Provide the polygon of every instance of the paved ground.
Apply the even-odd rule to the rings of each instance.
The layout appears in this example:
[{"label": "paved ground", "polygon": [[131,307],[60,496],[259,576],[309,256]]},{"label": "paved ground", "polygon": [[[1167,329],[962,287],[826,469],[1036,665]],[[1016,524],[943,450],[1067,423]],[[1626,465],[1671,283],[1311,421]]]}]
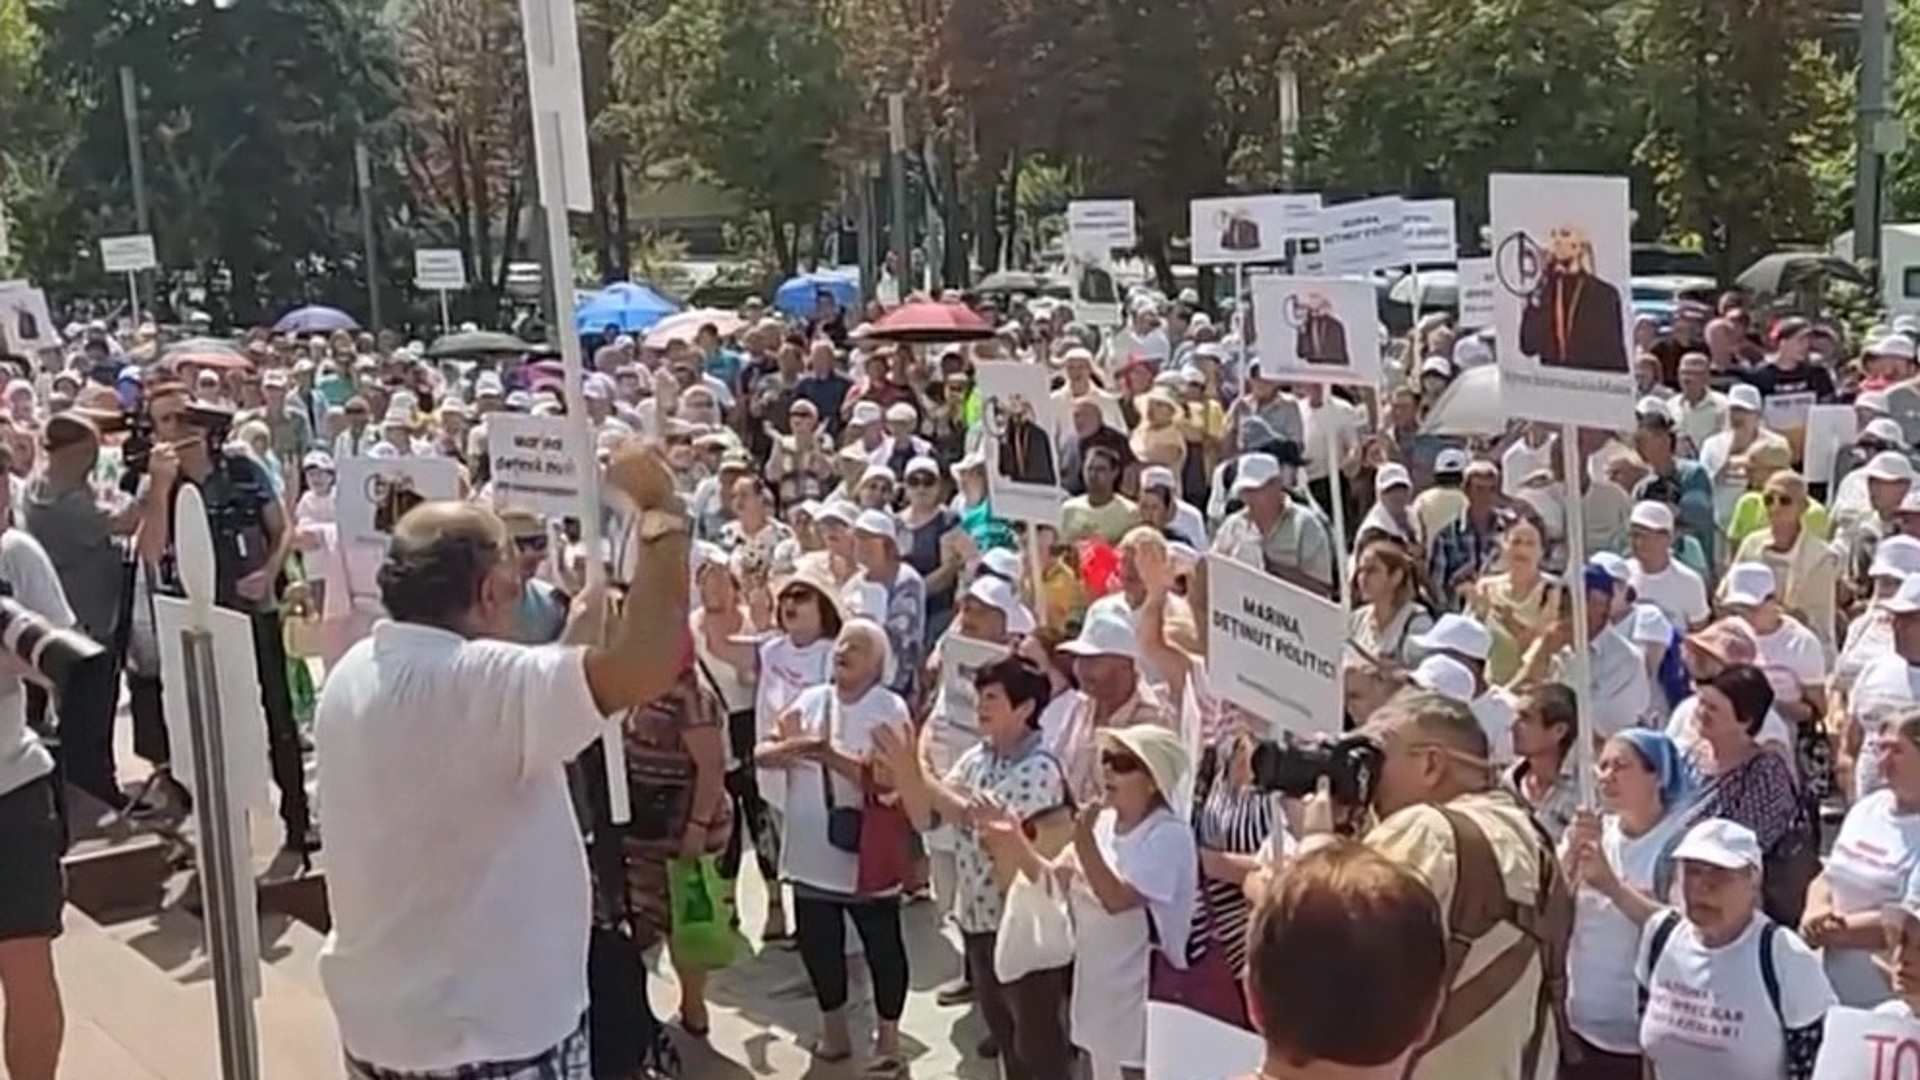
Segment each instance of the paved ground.
[{"label": "paved ground", "polygon": [[[713,1030],[704,1048],[683,1035],[676,1036],[685,1058],[687,1080],[744,1080],[749,1077],[805,1078],[819,1080],[858,1075],[857,1065],[826,1065],[813,1062],[803,1048],[818,1028],[818,1013],[797,953],[768,949],[713,975],[709,986]],[[997,1067],[972,1053],[985,1030],[969,1007],[939,1007],[934,992],[959,972],[958,942],[938,928],[934,906],[920,903],[906,909],[907,942],[911,968],[910,992],[903,1024],[913,1080],[998,1080]],[[740,883],[743,926],[754,932],[762,925],[766,892],[756,873],[748,869]],[[859,1041],[872,1031],[871,992],[859,960],[854,959],[854,1034]],[[677,988],[669,964],[657,963],[653,999],[662,1018],[671,1018],[677,1009]]]}]

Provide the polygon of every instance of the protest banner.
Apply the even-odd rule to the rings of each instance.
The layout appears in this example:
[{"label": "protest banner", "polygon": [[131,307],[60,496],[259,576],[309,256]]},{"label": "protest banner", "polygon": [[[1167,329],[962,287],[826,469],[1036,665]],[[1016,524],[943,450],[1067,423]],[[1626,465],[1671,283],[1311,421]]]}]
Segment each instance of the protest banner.
[{"label": "protest banner", "polygon": [[339,531],[343,542],[386,544],[394,525],[413,507],[424,501],[447,500],[458,498],[458,464],[451,459],[436,457],[350,457],[338,462],[337,510]]},{"label": "protest banner", "polygon": [[1407,262],[1415,267],[1454,264],[1457,259],[1456,203],[1452,198],[1402,200],[1402,230]]},{"label": "protest banner", "polygon": [[1269,721],[1275,735],[1285,731],[1301,737],[1317,734],[1340,734],[1343,714],[1342,660],[1346,635],[1344,614],[1337,604],[1235,560],[1209,555],[1209,634],[1208,675],[1217,694]]},{"label": "protest banner", "polygon": [[1375,291],[1369,282],[1349,279],[1260,276],[1252,279],[1253,334],[1248,341],[1265,377],[1290,381],[1375,386],[1383,379]]},{"label": "protest banner", "polygon": [[1332,276],[1365,275],[1377,270],[1407,265],[1408,259],[1404,233],[1403,202],[1399,196],[1387,196],[1323,207],[1320,217],[1319,271]]},{"label": "protest banner", "polygon": [[1912,1018],[1837,1006],[1827,1012],[1823,1039],[1812,1080],[1920,1080],[1920,1022]]},{"label": "protest banner", "polygon": [[1196,265],[1278,262],[1287,258],[1287,241],[1318,237],[1320,198],[1317,194],[1265,194],[1194,199],[1190,204],[1191,258]]},{"label": "protest banner", "polygon": [[1051,372],[1047,366],[1013,361],[982,361],[975,365],[977,393],[982,404],[979,452],[985,455],[990,499],[994,515],[1002,520],[1059,527],[1066,493],[1061,489],[1057,470],[1059,434],[1064,425],[1059,404],[1051,397]]},{"label": "protest banner", "polygon": [[488,418],[487,441],[493,503],[498,507],[530,510],[547,517],[560,518],[577,515],[582,502],[580,462],[591,459],[587,448],[573,446],[574,433],[564,417],[516,415],[497,413]]},{"label": "protest banner", "polygon": [[1073,253],[1091,256],[1102,262],[1116,249],[1132,249],[1137,243],[1135,205],[1131,199],[1072,200],[1068,205],[1068,250]]},{"label": "protest banner", "polygon": [[1147,1007],[1147,1058],[1145,1072],[1146,1080],[1216,1080],[1223,1077],[1241,1077],[1258,1071],[1266,1053],[1265,1043],[1258,1034],[1223,1022],[1184,1005],[1169,1001],[1149,1000]]},{"label": "protest banner", "polygon": [[1456,286],[1458,307],[1458,326],[1463,329],[1478,329],[1493,324],[1495,317],[1494,293],[1497,287],[1492,257],[1460,259],[1457,264]]}]

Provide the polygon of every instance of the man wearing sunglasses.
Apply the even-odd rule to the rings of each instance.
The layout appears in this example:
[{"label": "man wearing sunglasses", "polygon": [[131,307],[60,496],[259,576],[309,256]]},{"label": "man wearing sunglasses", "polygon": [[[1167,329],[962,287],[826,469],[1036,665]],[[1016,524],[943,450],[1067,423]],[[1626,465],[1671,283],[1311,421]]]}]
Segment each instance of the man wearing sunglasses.
[{"label": "man wearing sunglasses", "polygon": [[539,575],[547,565],[551,551],[551,534],[544,519],[539,515],[525,509],[508,509],[498,514],[506,526],[514,548],[515,567],[522,584],[521,598],[514,620],[514,642],[526,645],[546,644],[558,640],[565,626],[569,608],[569,598],[554,584]]}]

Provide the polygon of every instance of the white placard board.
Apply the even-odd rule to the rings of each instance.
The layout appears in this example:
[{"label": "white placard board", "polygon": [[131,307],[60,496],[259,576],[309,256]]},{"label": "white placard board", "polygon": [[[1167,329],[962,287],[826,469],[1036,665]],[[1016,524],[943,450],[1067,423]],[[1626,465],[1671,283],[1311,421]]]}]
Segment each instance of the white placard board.
[{"label": "white placard board", "polygon": [[1131,249],[1138,244],[1134,202],[1130,198],[1069,201],[1067,212],[1068,246],[1071,252],[1104,257],[1115,249]]},{"label": "white placard board", "polygon": [[1456,228],[1456,212],[1455,199],[1447,198],[1402,201],[1402,230],[1407,262],[1417,266],[1454,264],[1458,258]]},{"label": "white placard board", "polygon": [[1820,1052],[1816,1060],[1813,1080],[1920,1080],[1920,1020],[1837,1006],[1827,1012]]},{"label": "white placard board", "polygon": [[458,249],[432,249],[422,248],[414,251],[414,283],[417,288],[430,291],[458,291],[468,287],[463,252]]},{"label": "white placard board", "polygon": [[1145,1080],[1212,1080],[1246,1076],[1258,1071],[1265,1056],[1265,1043],[1258,1034],[1231,1025],[1187,1007],[1166,1001],[1148,1000],[1147,1016]]},{"label": "white placard board", "polygon": [[1252,278],[1253,337],[1250,342],[1264,377],[1333,384],[1376,385],[1382,380],[1382,362],[1374,287],[1365,280],[1264,275]]},{"label": "white placard board", "polygon": [[[1808,410],[1805,423],[1804,475],[1811,484],[1831,482],[1838,458],[1854,443],[1858,433],[1858,415],[1850,405],[1814,405]],[[1835,493],[1829,493],[1828,503],[1832,502]]]},{"label": "white placard board", "polygon": [[1491,257],[1461,258],[1456,265],[1456,284],[1458,307],[1457,325],[1463,329],[1476,329],[1491,325],[1495,318],[1494,293],[1497,285],[1494,273],[1494,262]]},{"label": "white placard board", "polygon": [[[237,819],[249,814],[260,823],[275,821],[275,806],[271,790],[266,728],[250,618],[245,614],[213,607],[207,620],[215,659],[230,800]],[[193,742],[188,699],[188,680],[182,632],[192,625],[190,601],[158,594],[152,598],[156,637],[162,672],[163,704],[170,745],[175,748],[170,771],[191,793],[199,790],[192,751]],[[237,851],[254,850],[244,839]]]},{"label": "white placard board", "polygon": [[1301,737],[1319,734],[1338,735],[1342,727],[1344,700],[1341,663],[1346,645],[1346,621],[1340,605],[1235,560],[1209,555],[1209,600],[1208,677],[1215,693],[1269,721],[1273,728]]},{"label": "white placard board", "polygon": [[1213,197],[1193,200],[1190,205],[1191,259],[1195,265],[1208,265],[1277,262],[1286,259],[1286,241],[1318,236],[1320,203],[1319,195],[1266,194]]},{"label": "white placard board", "polygon": [[994,515],[1002,520],[1059,527],[1066,495],[1058,481],[1059,433],[1064,427],[1058,406],[1051,396],[1050,369],[1043,365],[1012,361],[983,361],[975,364],[976,382],[981,402],[982,449],[986,455],[990,502]]},{"label": "white placard board", "polygon": [[42,349],[57,348],[62,342],[53,321],[44,291],[22,282],[0,282],[0,351],[28,355]]},{"label": "white placard board", "polygon": [[1629,182],[1621,177],[1497,173],[1489,178],[1495,282],[1495,328],[1506,410],[1520,419],[1622,430],[1631,427],[1635,399],[1630,349],[1633,312],[1630,289]]},{"label": "white placard board", "polygon": [[578,517],[583,511],[583,463],[593,462],[593,450],[573,445],[574,433],[564,417],[496,413],[488,419],[487,443],[492,498],[497,507],[527,509],[551,518]]},{"label": "white placard board", "polygon": [[458,464],[449,458],[404,456],[378,457],[350,457],[339,461],[336,504],[342,542],[386,545],[393,526],[413,504],[423,501],[448,500],[458,498]]},{"label": "white placard board", "polygon": [[154,241],[151,235],[142,233],[100,238],[99,246],[103,267],[108,273],[128,273],[148,270],[157,267],[157,259]]},{"label": "white placard board", "polygon": [[520,0],[534,130],[536,158],[559,165],[567,210],[584,214],[593,210],[592,182],[577,14],[574,0]]},{"label": "white placard board", "polygon": [[1324,207],[1320,214],[1320,272],[1333,276],[1364,275],[1380,269],[1404,266],[1408,263],[1404,234],[1402,199],[1397,196],[1386,196]]}]

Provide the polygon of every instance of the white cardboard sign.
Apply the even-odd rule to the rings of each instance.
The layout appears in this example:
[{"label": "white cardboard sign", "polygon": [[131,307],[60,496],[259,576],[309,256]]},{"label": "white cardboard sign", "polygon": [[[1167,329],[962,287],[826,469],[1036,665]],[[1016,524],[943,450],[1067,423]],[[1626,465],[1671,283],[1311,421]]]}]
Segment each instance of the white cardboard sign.
[{"label": "white cardboard sign", "polygon": [[1339,605],[1235,560],[1209,555],[1209,636],[1208,675],[1216,694],[1270,721],[1272,728],[1302,736],[1340,734],[1344,703],[1341,662],[1346,640],[1345,618]]},{"label": "white cardboard sign", "polygon": [[1407,263],[1417,266],[1454,264],[1457,259],[1456,213],[1455,200],[1448,198],[1419,200],[1402,200],[1403,234]]},{"label": "white cardboard sign", "polygon": [[1213,197],[1193,200],[1190,205],[1191,257],[1195,265],[1211,265],[1277,262],[1286,258],[1286,242],[1318,236],[1320,201],[1319,195],[1267,194]]},{"label": "white cardboard sign", "polygon": [[1133,248],[1138,244],[1134,202],[1130,199],[1074,200],[1067,205],[1069,251],[1106,257],[1112,250]]},{"label": "white cardboard sign", "polygon": [[1241,1077],[1258,1071],[1267,1050],[1260,1035],[1223,1022],[1188,1007],[1168,1001],[1150,1000],[1147,1006],[1147,1057],[1145,1073],[1148,1080],[1217,1080],[1222,1077]]},{"label": "white cardboard sign", "polygon": [[557,167],[567,210],[583,213],[593,211],[592,180],[577,15],[574,0],[520,0],[527,63],[531,113],[535,118],[534,129],[536,157]]},{"label": "white cardboard sign", "polygon": [[1824,1033],[1812,1080],[1920,1080],[1920,1021],[1906,1017],[1881,1014],[1859,1009],[1836,1007],[1827,1012]]},{"label": "white cardboard sign", "polygon": [[1377,385],[1382,379],[1381,353],[1374,287],[1364,280],[1263,275],[1251,279],[1254,334],[1250,342],[1265,377],[1332,384]]},{"label": "white cardboard sign", "polygon": [[1335,276],[1368,274],[1379,269],[1404,266],[1408,261],[1404,234],[1403,200],[1396,195],[1355,201],[1323,208],[1320,217],[1321,250],[1320,261],[1323,272]]},{"label": "white cardboard sign", "polygon": [[415,287],[430,291],[458,291],[468,287],[463,252],[458,249],[430,249],[422,248],[414,251]]},{"label": "white cardboard sign", "polygon": [[44,291],[23,282],[0,282],[0,351],[29,355],[39,350],[59,347],[61,340],[52,318]]},{"label": "white cardboard sign", "polygon": [[153,237],[143,233],[100,238],[99,246],[103,267],[108,273],[128,273],[148,270],[157,267],[157,259]]},{"label": "white cardboard sign", "polygon": [[452,500],[458,497],[458,464],[449,458],[404,456],[376,457],[349,457],[338,462],[337,503],[338,525],[343,542],[386,544],[396,521],[420,501]]},{"label": "white cardboard sign", "polygon": [[582,463],[593,460],[589,450],[572,445],[570,426],[564,417],[495,414],[488,421],[487,440],[493,501],[498,507],[527,509],[548,517],[580,516],[584,504]]},{"label": "white cardboard sign", "polygon": [[1064,426],[1060,408],[1051,395],[1051,374],[1048,366],[1014,361],[985,361],[975,364],[976,384],[982,404],[980,449],[986,456],[990,503],[995,516],[1004,520],[1059,527],[1066,493],[1059,487],[1059,433]]},{"label": "white cardboard sign", "polygon": [[1456,284],[1458,303],[1458,324],[1463,329],[1476,329],[1491,325],[1495,318],[1495,290],[1497,286],[1493,259],[1489,257],[1458,259],[1456,270]]}]

